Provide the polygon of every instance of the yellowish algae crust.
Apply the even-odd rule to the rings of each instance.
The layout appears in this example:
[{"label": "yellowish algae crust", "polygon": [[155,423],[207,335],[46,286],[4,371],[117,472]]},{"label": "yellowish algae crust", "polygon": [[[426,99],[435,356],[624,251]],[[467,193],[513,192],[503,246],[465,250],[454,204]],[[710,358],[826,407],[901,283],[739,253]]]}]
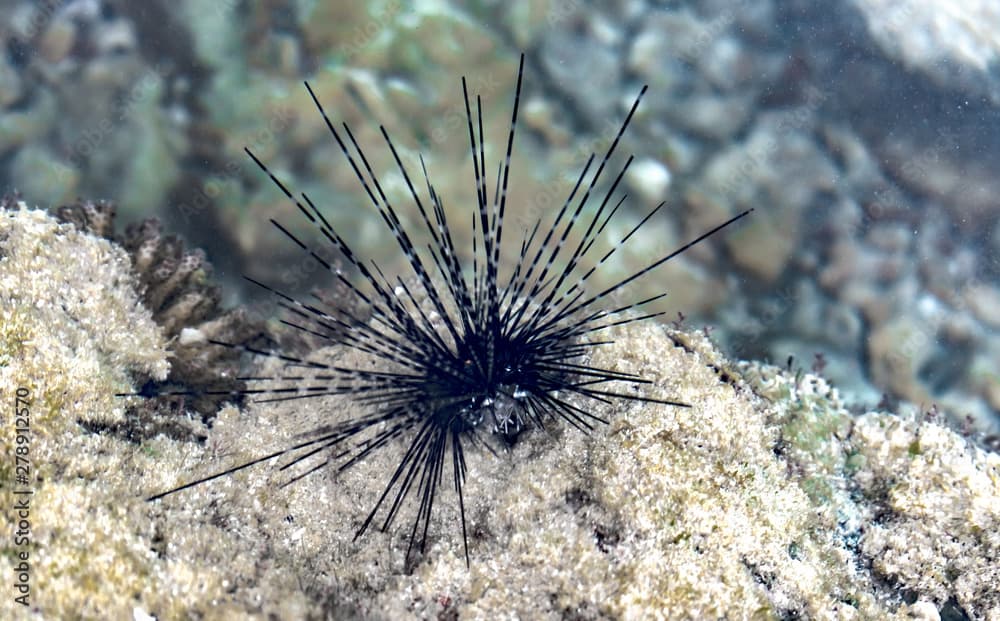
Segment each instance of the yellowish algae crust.
[{"label": "yellowish algae crust", "polygon": [[[730,364],[704,337],[649,324],[614,333],[615,344],[600,349],[591,362],[654,380],[646,395],[690,402],[690,408],[631,403],[600,407],[593,412],[612,421],[587,436],[558,423],[547,433],[528,433],[508,455],[470,450],[465,498],[473,565],[465,567],[455,500],[446,471],[426,553],[408,575],[402,572],[413,510],[404,510],[388,534],[374,529],[357,541],[353,537],[406,448],[402,443],[386,447],[347,471],[322,470],[288,487],[278,486],[290,475],[266,468],[244,471],[162,502],[159,524],[171,558],[194,565],[202,558],[232,568],[231,581],[241,586],[228,599],[235,608],[254,605],[247,592],[259,593],[268,585],[270,610],[282,592],[275,584],[293,584],[304,596],[297,604],[327,613],[396,618],[425,618],[456,611],[460,618],[721,618],[778,619],[794,614],[817,619],[937,619],[939,607],[952,598],[984,620],[997,617],[988,559],[995,558],[997,479],[996,457],[973,450],[961,437],[937,425],[909,423],[891,414],[871,414],[855,420],[822,378],[755,363]],[[879,491],[902,465],[889,462],[877,476],[866,475],[887,440],[867,440],[866,426],[878,419],[951,439],[946,460],[980,476],[966,479],[981,528],[968,527],[965,548],[971,557],[961,580],[925,583],[941,571],[939,561],[906,552],[906,540],[896,541],[897,558],[876,552],[878,524],[893,529]],[[347,398],[329,398],[224,410],[203,448],[189,448],[181,467],[160,470],[160,490],[301,440],[299,432],[357,414]],[[954,484],[932,476],[921,496],[958,494]],[[319,354],[347,367],[361,363],[354,353],[333,348]],[[898,579],[917,601],[907,606],[885,584]],[[942,528],[925,536],[942,542],[963,531]],[[279,372],[278,364],[268,363],[261,374]],[[156,447],[173,444],[161,437]]]},{"label": "yellowish algae crust", "polygon": [[[147,311],[140,304],[125,251],[106,241],[91,237],[21,204],[17,209],[0,212],[0,392],[3,396],[0,431],[2,450],[0,498],[4,537],[0,541],[0,568],[4,595],[0,600],[0,619],[17,619],[35,611],[45,618],[103,617],[120,618],[149,586],[157,571],[150,548],[151,522],[128,517],[143,505],[134,495],[138,467],[126,442],[84,433],[80,420],[110,425],[124,421],[124,404],[113,393],[131,389],[128,371],[139,371],[163,379],[169,369],[165,342]],[[27,446],[31,470],[28,485],[14,482],[16,430],[14,417],[15,395],[19,387],[29,390]],[[21,551],[29,552],[30,609],[14,602],[14,569]],[[29,499],[30,544],[16,546],[14,532],[21,529],[14,502],[26,499],[12,492],[26,487],[34,491]],[[185,592],[179,588],[174,594],[150,592],[150,596],[178,611]]]},{"label": "yellowish algae crust", "polygon": [[838,530],[845,544],[853,547],[881,580],[919,600],[911,606],[899,608],[913,617],[938,619],[938,608],[951,600],[973,619],[1000,620],[1000,455],[983,450],[952,430],[924,419],[923,415],[902,416],[876,411],[853,417],[842,404],[837,390],[816,374],[793,374],[760,363],[740,363],[741,372],[760,394],[775,401],[773,421],[783,429],[780,449],[799,482],[824,514],[823,526]]},{"label": "yellowish algae crust", "polygon": [[[284,488],[290,472],[262,465],[148,504],[143,497],[302,440],[302,432],[359,414],[346,396],[222,408],[211,430],[191,422],[192,430],[208,437],[203,444],[158,436],[138,445],[120,435],[86,433],[77,420],[123,421],[123,405],[109,395],[126,387],[125,370],[165,371],[164,345],[130,289],[126,258],[111,246],[56,224],[40,213],[21,210],[2,218],[3,329],[1,379],[5,396],[24,383],[34,387],[32,459],[42,479],[32,500],[32,602],[44,618],[131,618],[142,613],[165,619],[376,617],[402,619],[458,614],[459,618],[565,618],[776,619],[793,615],[818,619],[936,619],[943,603],[955,600],[976,619],[1000,619],[997,582],[1000,463],[944,427],[880,412],[853,417],[822,378],[755,363],[730,363],[703,335],[640,324],[608,334],[616,343],[597,349],[591,363],[652,379],[651,385],[616,389],[690,403],[690,408],[623,402],[587,408],[612,422],[585,435],[561,423],[526,435],[508,454],[469,449],[465,498],[472,565],[466,568],[450,471],[444,473],[425,552],[407,573],[402,570],[414,507],[406,506],[391,529],[353,538],[406,448],[402,442],[389,445],[341,474],[328,467]],[[353,352],[332,348],[316,354],[348,367],[362,362]],[[0,618],[22,618],[26,612],[6,598],[0,604]],[[0,572],[11,576],[10,540],[5,540]],[[35,285],[24,264],[49,275]],[[263,363],[260,375],[282,371],[277,362]],[[10,448],[11,425],[4,425],[2,440]],[[899,601],[903,591],[917,600],[908,606]],[[3,500],[11,506],[6,471]],[[86,320],[72,304],[86,304]]]},{"label": "yellowish algae crust", "polygon": [[877,570],[915,592],[926,594],[938,601],[954,598],[973,618],[1000,619],[1000,455],[971,448],[955,433],[936,425],[922,425],[885,414],[867,414],[856,423],[854,433],[859,469],[855,477],[865,494],[878,501],[880,508],[888,509],[887,516],[871,524],[862,542],[863,552],[873,559]]},{"label": "yellowish algae crust", "polygon": [[[397,617],[414,608],[414,592],[441,593],[460,599],[460,617],[487,618],[499,611],[512,617],[562,618],[565,614],[602,618],[777,618],[792,610],[811,618],[866,618],[890,612],[870,595],[870,585],[854,572],[824,517],[773,450],[780,437],[774,408],[743,385],[723,382],[717,370],[727,363],[704,337],[649,325],[614,334],[616,344],[599,350],[592,363],[640,375],[655,382],[648,396],[685,401],[691,408],[629,403],[613,415],[610,427],[587,436],[567,431],[550,447],[517,447],[510,466],[491,478],[477,498],[495,496],[481,526],[494,536],[486,552],[479,548],[469,573],[448,556],[424,565],[395,592],[379,594],[380,601]],[[435,602],[423,600],[417,616],[433,615]]]}]

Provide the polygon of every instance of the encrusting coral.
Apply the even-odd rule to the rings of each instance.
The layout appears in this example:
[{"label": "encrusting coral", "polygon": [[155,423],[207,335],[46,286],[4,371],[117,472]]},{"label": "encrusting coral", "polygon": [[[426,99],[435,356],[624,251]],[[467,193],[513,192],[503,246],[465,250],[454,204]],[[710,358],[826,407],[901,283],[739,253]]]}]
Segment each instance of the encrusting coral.
[{"label": "encrusting coral", "polygon": [[20,385],[31,389],[35,401],[47,407],[35,409],[36,434],[56,435],[80,418],[120,416],[122,409],[113,396],[116,390],[128,385],[128,371],[136,371],[162,380],[169,371],[165,340],[137,295],[135,284],[129,273],[129,259],[121,248],[59,223],[41,211],[27,209],[25,205],[14,205],[5,199],[0,206],[0,312],[2,316],[2,373],[5,394]]},{"label": "encrusting coral", "polygon": [[[159,219],[151,218],[129,225],[122,237],[115,234],[115,205],[107,201],[81,201],[55,209],[58,220],[72,223],[80,229],[120,244],[129,253],[133,271],[137,277],[143,305],[152,312],[153,318],[170,341],[171,369],[166,381],[173,389],[194,391],[235,391],[246,387],[236,379],[240,365],[238,351],[212,346],[209,339],[243,344],[263,333],[262,321],[252,321],[244,308],[224,309],[220,304],[221,295],[218,286],[211,281],[212,268],[201,249],[188,250],[177,236],[164,234]],[[190,405],[206,420],[212,418],[225,398],[218,396],[201,394],[190,399]]]},{"label": "encrusting coral", "polygon": [[876,571],[894,580],[903,588],[943,602],[953,597],[971,618],[1000,619],[1000,507],[1000,455],[969,446],[960,436],[938,425],[920,424],[886,414],[871,413],[855,422],[852,446],[856,451],[858,469],[853,478],[871,503],[870,525],[860,541],[864,555],[873,560]]},{"label": "encrusting coral", "polygon": [[[112,519],[100,530],[93,527],[96,522],[107,519],[117,504],[115,498],[98,493],[91,485],[105,465],[113,467],[120,457],[109,453],[103,459],[90,455],[91,473],[66,465],[75,462],[83,433],[77,421],[121,422],[125,406],[113,395],[129,385],[130,370],[162,379],[168,372],[166,341],[137,296],[124,250],[57,222],[42,211],[32,210],[5,199],[0,210],[0,393],[5,397],[0,440],[3,447],[2,482],[0,489],[5,533],[14,533],[14,475],[15,424],[7,415],[13,410],[15,390],[27,389],[28,449],[29,480],[18,482],[17,489],[32,489],[29,537],[31,604],[57,617],[90,599],[97,605],[118,597],[119,582],[101,575],[106,570],[128,571],[132,564],[124,562],[133,553],[141,553],[148,544]],[[23,551],[10,536],[3,538],[0,572],[13,577],[14,554]],[[10,619],[22,608],[4,596],[0,616]]]},{"label": "encrusting coral", "polygon": [[[559,427],[525,436],[508,454],[470,451],[466,495],[472,563],[466,568],[450,488],[438,500],[445,505],[431,526],[428,550],[409,568],[404,562],[409,527],[353,537],[406,446],[397,442],[340,474],[325,469],[283,488],[289,474],[263,464],[150,504],[143,497],[293,442],[311,428],[356,414],[346,397],[222,408],[210,429],[197,419],[190,424],[208,439],[201,445],[162,434],[137,443],[111,433],[89,433],[81,420],[121,420],[126,405],[110,395],[126,390],[129,369],[161,377],[166,371],[165,339],[141,305],[124,250],[21,207],[0,217],[1,383],[5,396],[22,384],[33,387],[32,459],[38,474],[32,514],[32,604],[43,617],[240,618],[343,616],[501,618],[698,618],[935,619],[950,606],[975,619],[1000,619],[995,560],[1000,550],[1000,461],[939,424],[880,412],[854,417],[821,377],[754,363],[729,363],[704,336],[653,325],[617,330],[614,344],[600,348],[593,363],[646,377],[648,396],[685,400],[690,408],[635,403],[597,413],[612,422],[588,435]],[[0,604],[0,618],[19,618],[25,610],[6,597]],[[352,354],[336,347],[317,353],[351,367]],[[11,576],[13,550],[5,540],[0,572]],[[4,425],[2,441],[9,450],[11,427]],[[265,375],[281,368],[264,362]]]},{"label": "encrusting coral", "polygon": [[900,594],[919,599],[922,607],[959,608],[971,619],[1000,619],[1000,567],[995,561],[1000,555],[1000,455],[979,446],[978,442],[942,425],[926,414],[899,415],[875,411],[854,417],[843,404],[837,391],[816,375],[792,373],[756,363],[741,363],[741,371],[758,392],[773,400],[776,410],[772,421],[781,428],[780,452],[845,548],[883,584],[892,584],[895,592],[881,594],[889,602]]},{"label": "encrusting coral", "polygon": [[[113,243],[59,222],[47,214],[6,198],[0,201],[0,389],[4,399],[0,443],[4,458],[0,466],[0,500],[5,508],[0,521],[6,536],[0,543],[0,574],[11,577],[25,573],[29,590],[23,606],[9,589],[0,601],[0,618],[139,618],[142,607],[155,610],[161,619],[182,618],[190,608],[206,610],[226,593],[229,570],[202,563],[192,565],[157,556],[157,525],[138,491],[148,486],[143,477],[161,467],[176,469],[181,462],[176,453],[191,442],[177,442],[174,451],[161,454],[139,446],[119,434],[89,432],[129,424],[127,403],[113,395],[133,389],[130,375],[141,375],[164,381],[169,371],[167,340],[141,301],[128,253]],[[27,438],[28,480],[14,480],[14,449],[18,436]],[[27,431],[17,431],[11,417],[18,388],[27,390],[26,402]],[[27,518],[12,509],[24,489],[31,491]],[[22,553],[28,554],[28,571],[15,573]],[[25,529],[25,538],[20,544],[11,534]],[[193,420],[190,426],[204,434],[204,426]],[[21,519],[31,525],[22,530]]]}]

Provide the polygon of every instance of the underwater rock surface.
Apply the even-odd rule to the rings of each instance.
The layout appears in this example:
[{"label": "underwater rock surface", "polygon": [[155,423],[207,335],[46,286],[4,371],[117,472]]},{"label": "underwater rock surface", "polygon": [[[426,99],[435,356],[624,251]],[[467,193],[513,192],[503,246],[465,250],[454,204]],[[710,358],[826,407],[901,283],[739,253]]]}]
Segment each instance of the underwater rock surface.
[{"label": "underwater rock surface", "polygon": [[[702,618],[933,619],[957,609],[973,619],[1000,619],[997,559],[1000,555],[1000,455],[984,452],[938,422],[875,411],[855,416],[843,406],[840,394],[818,375],[724,358],[704,335],[651,325],[618,331],[593,363],[649,378],[648,396],[686,401],[692,408],[633,403],[594,412],[612,422],[588,435],[554,424],[549,433],[531,432],[506,455],[470,450],[466,494],[472,564],[465,568],[454,496],[444,489],[425,553],[407,568],[404,559],[413,507],[406,507],[392,531],[353,538],[406,447],[396,442],[339,475],[323,470],[285,488],[287,476],[266,464],[149,504],[144,497],[291,443],[305,431],[358,412],[348,400],[334,398],[222,408],[211,429],[192,419],[202,444],[161,435],[137,444],[122,434],[89,432],[85,421],[104,418],[126,426],[125,402],[110,395],[129,390],[128,373],[166,374],[167,345],[139,299],[124,250],[23,206],[0,217],[0,386],[5,396],[24,385],[32,390],[32,609],[2,599],[2,618],[65,617],[175,619],[371,617],[548,618]],[[4,540],[0,574],[13,574],[10,540]],[[351,366],[350,353],[332,348],[319,353]],[[5,456],[13,452],[12,426],[0,430]],[[0,496],[11,506],[11,489],[5,484]]]},{"label": "underwater rock surface", "polygon": [[973,95],[986,95],[996,102],[1000,101],[1000,81],[997,70],[1000,59],[1000,42],[996,35],[1000,22],[1000,6],[989,0],[948,0],[928,4],[917,0],[852,0],[867,21],[869,32],[886,55],[898,59],[904,66],[924,72],[935,81],[966,90]]}]

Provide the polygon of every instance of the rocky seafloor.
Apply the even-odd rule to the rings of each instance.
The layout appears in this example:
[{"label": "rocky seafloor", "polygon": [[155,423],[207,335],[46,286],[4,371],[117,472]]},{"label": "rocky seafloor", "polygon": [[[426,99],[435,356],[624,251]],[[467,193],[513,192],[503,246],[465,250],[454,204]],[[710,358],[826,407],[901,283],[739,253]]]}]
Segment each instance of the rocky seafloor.
[{"label": "rocky seafloor", "polygon": [[[45,376],[37,449],[45,470],[38,498],[48,506],[36,542],[44,554],[36,591],[44,616],[193,616],[452,615],[509,609],[509,616],[642,616],[635,584],[654,585],[666,617],[904,617],[993,618],[996,563],[996,454],[1000,445],[1000,236],[996,174],[1000,15],[991,1],[923,3],[915,0],[684,2],[551,0],[526,3],[244,1],[0,0],[0,193],[18,192],[29,205],[82,207],[112,198],[133,231],[84,252],[101,268],[43,262],[54,244],[85,239],[35,216],[40,279],[4,271],[4,391]],[[487,561],[462,573],[449,521],[418,572],[400,576],[402,535],[349,540],[378,489],[365,484],[347,509],[342,484],[324,479],[279,492],[268,469],[242,481],[261,490],[253,499],[222,484],[149,509],[141,495],[272,447],[297,428],[281,411],[225,409],[214,422],[216,401],[125,405],[107,396],[151,381],[230,382],[233,361],[201,340],[206,334],[241,340],[268,330],[241,272],[284,287],[305,289],[320,277],[267,222],[295,211],[241,152],[246,145],[334,214],[338,225],[390,270],[396,257],[349,169],[300,81],[308,80],[336,120],[349,122],[378,172],[395,166],[377,130],[384,123],[410,166],[423,154],[438,190],[459,219],[474,202],[459,78],[483,96],[486,135],[498,146],[508,124],[518,52],[527,62],[509,217],[515,230],[561,203],[590,152],[604,150],[642,83],[651,87],[620,149],[637,157],[623,184],[635,219],[662,199],[670,204],[606,273],[612,279],[724,217],[754,206],[751,222],[673,263],[648,284],[687,316],[683,329],[705,329],[733,362],[727,363],[762,428],[759,446],[733,446],[657,426],[677,422],[677,412],[656,412],[641,454],[672,455],[698,475],[688,478],[665,464],[663,485],[696,485],[696,490],[655,488],[646,500],[713,499],[711,514],[742,516],[708,528],[693,514],[659,504],[652,518],[603,485],[609,458],[654,468],[622,452],[619,433],[561,440],[590,459],[577,467],[538,437],[532,454],[573,472],[557,488],[521,486],[538,474],[515,455],[487,468],[475,555]],[[703,469],[745,459],[762,473],[789,472],[752,493],[790,499],[786,514],[765,514]],[[656,335],[621,335],[622,348],[660,343],[644,373],[685,377],[684,360],[720,357],[705,343],[682,355],[666,327]],[[793,532],[799,511],[814,511],[808,538],[785,539],[786,553],[739,548],[738,525],[758,521]],[[537,529],[547,513],[566,535],[517,541],[513,520],[497,525],[495,501]],[[570,540],[565,557],[585,580],[563,567],[544,573],[555,543]],[[208,286],[195,245],[208,249],[222,287]],[[683,457],[698,441],[717,448],[724,462]],[[665,378],[664,389],[709,394],[707,385]],[[143,220],[152,214],[188,241],[188,247]],[[679,525],[666,540],[648,526],[668,517]],[[407,197],[399,178],[386,176],[392,199]],[[638,556],[679,579],[675,589]],[[744,601],[754,609],[698,609]],[[747,422],[706,408],[740,430]],[[96,308],[111,304],[107,321],[94,321]],[[225,309],[249,300],[250,313]]]},{"label": "rocky seafloor", "polygon": [[[465,496],[472,565],[465,564],[453,499],[443,490],[424,553],[407,563],[408,513],[392,529],[353,536],[406,446],[396,442],[336,476],[327,469],[284,487],[282,473],[266,464],[152,503],[144,497],[204,474],[263,455],[355,411],[339,398],[222,408],[209,428],[197,416],[187,420],[191,435],[136,436],[127,430],[142,423],[116,394],[134,391],[133,374],[166,377],[171,346],[143,303],[129,256],[122,247],[21,204],[0,212],[0,385],[5,398],[23,388],[27,433],[6,421],[0,433],[6,456],[27,445],[28,480],[14,480],[12,460],[4,461],[2,503],[10,508],[31,489],[27,545],[4,540],[0,574],[15,577],[19,553],[27,552],[27,607],[8,594],[0,603],[3,618],[227,619],[232,618],[637,618],[1000,619],[1000,459],[934,418],[877,410],[852,414],[822,375],[759,363],[728,361],[702,332],[687,332],[652,324],[615,332],[613,345],[598,349],[592,363],[652,380],[646,395],[689,402],[690,408],[635,403],[599,409],[612,423],[589,434],[558,427],[529,434],[508,453],[470,452]],[[316,353],[350,366],[352,354],[334,348]],[[6,532],[18,528],[12,512],[4,511]]]}]

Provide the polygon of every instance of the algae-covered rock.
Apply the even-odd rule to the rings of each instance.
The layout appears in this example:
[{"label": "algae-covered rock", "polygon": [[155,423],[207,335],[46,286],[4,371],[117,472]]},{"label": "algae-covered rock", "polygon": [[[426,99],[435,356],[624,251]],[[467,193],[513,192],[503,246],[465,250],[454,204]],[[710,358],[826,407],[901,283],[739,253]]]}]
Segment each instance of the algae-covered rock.
[{"label": "algae-covered rock", "polygon": [[793,374],[755,363],[743,363],[740,368],[757,389],[774,400],[781,433],[780,450],[806,490],[856,561],[868,565],[876,585],[894,584],[893,591],[878,593],[890,605],[902,595],[921,598],[923,610],[957,606],[971,619],[1000,619],[1000,595],[995,587],[1000,581],[996,560],[1000,550],[1000,455],[984,450],[955,431],[933,422],[934,414],[900,415],[877,411],[855,416],[846,409],[837,390],[813,374]]},{"label": "algae-covered rock", "polygon": [[859,458],[859,468],[854,478],[878,515],[874,516],[861,541],[864,554],[874,561],[876,571],[900,584],[902,588],[927,595],[937,602],[953,598],[971,618],[1000,619],[1000,455],[969,446],[958,434],[937,425],[923,424],[886,414],[869,413],[855,422],[852,444]]},{"label": "algae-covered rock", "polygon": [[[62,225],[42,211],[28,209],[23,205],[0,213],[0,378],[5,394],[12,394],[17,387],[28,387],[39,407],[34,408],[33,433],[42,436],[56,436],[81,418],[101,417],[110,422],[123,414],[123,406],[114,400],[114,393],[127,385],[127,372],[134,369],[162,379],[169,369],[164,340],[149,314],[139,302],[125,252],[113,244],[79,232],[69,225]],[[5,441],[11,429],[4,427]]]},{"label": "algae-covered rock", "polygon": [[[7,534],[0,544],[0,573],[6,577],[5,584],[26,583],[28,597],[20,604],[14,597],[26,594],[11,585],[0,602],[0,618],[13,619],[35,610],[45,618],[121,618],[141,601],[157,600],[168,610],[181,611],[190,591],[177,582],[186,567],[171,571],[172,562],[156,562],[150,545],[155,535],[152,523],[131,515],[144,506],[129,487],[137,469],[130,444],[113,436],[87,433],[88,426],[112,429],[125,422],[125,403],[113,395],[128,389],[130,371],[163,378],[169,369],[165,340],[147,310],[140,305],[127,255],[121,248],[56,221],[44,212],[4,200],[0,215],[0,389],[4,402],[0,430],[3,458],[0,470],[3,531]],[[146,592],[152,579],[162,586],[170,585],[173,592]]]},{"label": "algae-covered rock", "polygon": [[[649,379],[650,384],[614,388],[690,407],[638,402],[575,403],[609,422],[586,435],[563,423],[527,433],[510,451],[494,453],[469,445],[464,495],[471,564],[466,566],[451,473],[444,471],[425,550],[405,560],[416,508],[407,503],[386,533],[378,519],[363,537],[355,537],[408,445],[393,441],[347,470],[320,469],[289,486],[281,485],[317,462],[284,471],[267,462],[150,503],[145,497],[293,444],[311,430],[360,414],[357,405],[344,396],[223,408],[209,430],[198,419],[191,422],[204,444],[162,435],[138,443],[122,432],[124,405],[113,393],[130,391],[126,372],[165,373],[165,346],[147,311],[138,305],[126,254],[115,246],[24,208],[2,213],[0,237],[3,326],[0,373],[4,395],[29,385],[32,396],[30,544],[19,546],[5,539],[0,570],[11,577],[21,551],[30,554],[30,608],[6,597],[0,607],[2,618],[207,618],[518,618],[933,619],[950,606],[975,619],[997,619],[1000,609],[995,590],[1000,516],[1000,462],[942,426],[886,413],[854,415],[822,377],[757,363],[732,363],[705,336],[651,324],[616,329],[613,343],[597,349],[591,363]],[[348,367],[358,363],[353,352],[331,347],[315,355]],[[10,469],[4,471],[3,502],[13,503]],[[257,370],[264,377],[284,371],[272,360]],[[8,455],[15,439],[7,423],[2,437]]]}]

